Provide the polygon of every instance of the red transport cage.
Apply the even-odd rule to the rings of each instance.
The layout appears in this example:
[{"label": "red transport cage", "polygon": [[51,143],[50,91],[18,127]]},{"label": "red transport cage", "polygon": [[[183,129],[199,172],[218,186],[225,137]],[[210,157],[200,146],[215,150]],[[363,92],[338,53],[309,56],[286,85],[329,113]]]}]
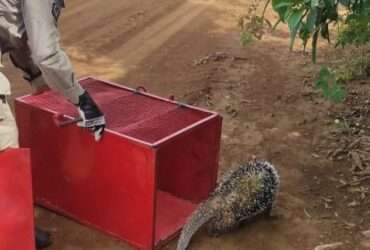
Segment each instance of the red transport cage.
[{"label": "red transport cage", "polygon": [[29,150],[25,149],[11,149],[0,152],[0,250],[35,250],[34,233],[34,222],[31,177],[31,171]]},{"label": "red transport cage", "polygon": [[144,89],[135,90],[92,78],[86,78],[79,81],[90,93],[106,115],[107,129],[102,141],[96,143],[87,130],[79,128],[75,125],[59,126],[57,116],[63,114],[67,120],[77,116],[76,109],[55,92],[50,91],[37,96],[25,96],[16,100],[16,115],[19,128],[21,145],[32,149],[31,154],[35,197],[38,204],[124,240],[141,249],[153,249],[176,234],[183,226],[186,219],[195,208],[197,204],[208,196],[216,185],[222,119],[218,114],[182,104],[145,93]]}]

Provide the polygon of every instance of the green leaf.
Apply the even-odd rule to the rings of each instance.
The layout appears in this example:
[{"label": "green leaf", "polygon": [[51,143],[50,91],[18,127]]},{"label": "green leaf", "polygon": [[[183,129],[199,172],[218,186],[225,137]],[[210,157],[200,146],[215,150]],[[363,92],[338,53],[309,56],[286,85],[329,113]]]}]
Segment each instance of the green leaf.
[{"label": "green leaf", "polygon": [[281,2],[277,4],[274,6],[274,9],[278,9],[285,8],[293,5],[292,4],[291,2]]},{"label": "green leaf", "polygon": [[319,74],[319,76],[322,80],[322,78],[326,78],[330,77],[331,73],[328,67],[325,66],[321,68]]},{"label": "green leaf", "polygon": [[331,73],[327,67],[322,67],[319,73],[319,76],[315,83],[315,87],[318,89],[319,88],[327,88],[328,84],[328,83],[327,79],[329,78]]},{"label": "green leaf", "polygon": [[284,16],[285,18],[286,14],[292,5],[293,3],[289,0],[272,0],[272,6],[274,10],[278,13],[281,20],[284,21],[285,21]]},{"label": "green leaf", "polygon": [[339,3],[347,7],[349,6],[351,1],[349,0],[339,0]]},{"label": "green leaf", "polygon": [[299,36],[301,39],[303,43],[304,51],[306,51],[306,47],[311,34],[311,33],[308,27],[307,23],[303,22],[302,21],[302,25],[299,31]]},{"label": "green leaf", "polygon": [[321,26],[321,36],[326,39],[327,39],[330,44],[329,26],[327,23]]},{"label": "green leaf", "polygon": [[285,23],[291,15],[293,11],[292,9],[288,9],[285,13],[283,17],[282,18],[282,19]]},{"label": "green leaf", "polygon": [[339,103],[340,102],[344,101],[346,95],[344,90],[341,85],[338,84],[334,73],[333,73],[326,67],[322,67],[319,73],[318,77],[315,82],[315,85],[316,89],[320,89],[321,90],[324,97],[328,100]]},{"label": "green leaf", "polygon": [[299,9],[297,10],[293,10],[289,16],[287,21],[290,28],[294,29],[293,28],[297,27],[301,20],[304,12],[304,9]]},{"label": "green leaf", "polygon": [[317,23],[318,12],[317,8],[314,8],[310,10],[307,16],[307,27],[310,32],[311,33],[312,33],[315,27],[316,21]]},{"label": "green leaf", "polygon": [[340,103],[344,101],[346,96],[346,94],[344,90],[340,84],[335,83],[331,89],[330,90],[329,100],[334,101],[332,102]]},{"label": "green leaf", "polygon": [[245,47],[252,42],[253,42],[253,35],[250,33],[246,31],[243,31],[241,34],[240,41],[242,45],[243,46]]},{"label": "green leaf", "polygon": [[333,7],[335,6],[335,2],[337,1],[331,0],[323,0],[324,2],[325,7],[329,10]]},{"label": "green leaf", "polygon": [[294,42],[301,24],[302,19],[304,14],[304,9],[299,9],[297,10],[293,10],[291,14],[287,20],[290,31],[290,50],[292,50],[294,45]]},{"label": "green leaf", "polygon": [[313,9],[317,7],[319,7],[320,3],[320,1],[318,0],[312,0],[311,3],[311,8]]},{"label": "green leaf", "polygon": [[339,16],[338,13],[337,6],[335,5],[328,7],[328,20],[332,22],[338,21]]},{"label": "green leaf", "polygon": [[317,44],[319,32],[321,30],[317,29],[314,33],[313,35],[312,42],[312,59],[313,63],[316,63],[317,53]]}]

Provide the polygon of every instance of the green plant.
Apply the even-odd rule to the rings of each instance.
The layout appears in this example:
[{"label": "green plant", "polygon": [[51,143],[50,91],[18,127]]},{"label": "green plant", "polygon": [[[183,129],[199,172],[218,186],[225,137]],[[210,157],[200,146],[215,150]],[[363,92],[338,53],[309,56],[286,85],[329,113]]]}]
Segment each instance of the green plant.
[{"label": "green plant", "polygon": [[317,79],[315,82],[315,86],[316,88],[321,90],[323,94],[323,95],[326,99],[334,102],[339,103],[344,101],[346,95],[344,90],[343,88],[338,82],[334,73],[330,71],[327,67],[323,67],[320,71]]},{"label": "green plant", "polygon": [[338,61],[334,71],[338,82],[346,82],[351,80],[355,80],[366,79],[370,77],[370,56],[364,52],[356,50],[352,50],[351,56],[347,56],[344,58]]},{"label": "green plant", "polygon": [[358,46],[364,45],[365,44],[370,43],[370,5],[368,0],[368,7],[365,6],[359,10],[353,12],[348,16],[343,24],[339,28],[339,35],[337,41],[337,46],[339,45],[344,46],[348,44],[352,44]]},{"label": "green plant", "polygon": [[[264,33],[265,23],[269,23],[269,28],[273,26],[264,18],[267,6],[271,3],[274,11],[278,13],[279,19],[273,27],[274,29],[282,22],[288,25],[290,33],[290,50],[294,45],[297,37],[301,39],[305,51],[309,42],[311,42],[312,52],[312,61],[316,64],[317,54],[317,45],[320,37],[324,38],[330,43],[332,39],[332,32],[331,25],[336,25],[338,33],[336,46],[343,46],[351,44],[359,47],[370,43],[370,0],[267,0],[261,17],[256,17],[255,13],[258,6],[254,1],[249,10],[249,14],[241,18],[239,24],[242,29],[242,33],[241,40],[244,45],[252,41],[253,37],[261,38]],[[342,102],[345,98],[345,91],[339,83],[359,77],[366,77],[370,76],[370,68],[369,57],[366,52],[362,52],[359,58],[351,58],[351,68],[342,67],[337,77],[335,71],[331,71],[326,67],[322,67],[316,82],[316,88],[320,89],[326,99],[336,102]]]},{"label": "green plant", "polygon": [[[350,44],[357,46],[361,46],[370,43],[370,0],[272,0],[268,0],[268,4],[271,1],[273,9],[279,14],[279,19],[274,28],[281,22],[287,23],[290,33],[290,49],[292,49],[297,37],[301,39],[305,50],[309,41],[311,41],[312,46],[312,61],[316,64],[318,40],[320,36],[325,39],[330,43],[331,41],[331,25],[337,25],[338,34],[336,46],[344,46]],[[326,99],[336,102],[342,102],[345,98],[345,92],[339,82],[355,77],[358,74],[353,70],[344,69],[343,73],[339,78],[331,71],[326,67],[322,67],[320,71],[318,79],[316,81],[316,88],[321,89],[323,94]],[[358,67],[361,75],[369,76],[370,69],[367,53],[362,53],[359,60],[354,60],[354,67]]]},{"label": "green plant", "polygon": [[241,34],[240,40],[242,45],[245,46],[246,46],[252,42],[253,40],[253,36],[250,32],[246,31],[242,31]]},{"label": "green plant", "polygon": [[[369,33],[370,29],[369,24],[370,0],[271,0],[273,9],[279,14],[279,20],[277,24],[281,22],[287,23],[290,31],[290,47],[292,50],[296,37],[299,37],[302,41],[305,50],[310,39],[312,44],[312,60],[316,63],[317,47],[317,43],[320,36],[331,42],[330,30],[329,28],[331,24],[342,25],[341,37],[339,36],[338,44],[344,45],[349,43],[353,43],[360,45],[369,42],[370,37]],[[346,9],[346,13],[342,14],[339,12],[340,8]]]},{"label": "green plant", "polygon": [[263,36],[265,32],[265,27],[272,27],[270,21],[264,18],[264,14],[268,6],[269,2],[265,4],[262,16],[258,15],[257,11],[261,2],[260,0],[253,0],[249,7],[247,13],[239,18],[239,22],[238,24],[241,30],[241,37],[240,39],[243,46],[245,46],[254,40],[254,38],[260,40]]}]

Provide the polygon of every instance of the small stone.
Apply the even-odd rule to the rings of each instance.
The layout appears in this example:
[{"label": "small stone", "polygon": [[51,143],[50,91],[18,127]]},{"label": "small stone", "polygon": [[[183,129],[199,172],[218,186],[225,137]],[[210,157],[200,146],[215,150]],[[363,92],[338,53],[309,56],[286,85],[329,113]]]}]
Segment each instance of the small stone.
[{"label": "small stone", "polygon": [[298,132],[292,132],[290,135],[294,137],[299,137],[302,135]]},{"label": "small stone", "polygon": [[368,231],[362,231],[361,234],[365,237],[370,239],[370,230],[366,230]]},{"label": "small stone", "polygon": [[301,137],[303,135],[301,133],[297,132],[292,132],[290,133],[286,136],[290,139],[294,140]]},{"label": "small stone", "polygon": [[360,203],[356,201],[354,201],[350,203],[346,206],[351,207],[358,207],[356,206],[360,205]]},{"label": "small stone", "polygon": [[273,128],[271,128],[270,131],[272,133],[274,133],[278,131],[279,129],[275,127]]},{"label": "small stone", "polygon": [[351,229],[357,226],[356,225],[356,224],[348,222],[344,222],[345,226],[347,229]]},{"label": "small stone", "polygon": [[363,240],[365,241],[361,241],[361,246],[367,249],[370,249],[370,240]]},{"label": "small stone", "polygon": [[337,249],[342,246],[345,245],[341,242],[338,242],[334,243],[328,244],[316,246],[314,249],[315,250],[322,250]]},{"label": "small stone", "polygon": [[314,153],[313,152],[312,157],[317,159],[321,157],[317,154],[315,153]]}]

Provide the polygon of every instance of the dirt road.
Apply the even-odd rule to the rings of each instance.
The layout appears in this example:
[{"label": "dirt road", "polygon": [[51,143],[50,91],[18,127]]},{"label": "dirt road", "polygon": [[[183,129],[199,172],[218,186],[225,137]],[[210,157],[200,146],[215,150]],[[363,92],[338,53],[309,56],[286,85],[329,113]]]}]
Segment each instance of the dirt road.
[{"label": "dirt road", "polygon": [[[236,18],[247,9],[248,1],[236,0],[88,0],[69,0],[61,18],[60,25],[63,45],[73,61],[78,76],[92,75],[131,86],[144,86],[152,92],[165,96],[173,94],[181,100],[220,112],[225,117],[222,141],[221,173],[255,155],[272,161],[279,168],[283,184],[278,206],[278,218],[273,220],[263,220],[247,226],[236,232],[219,238],[209,238],[203,231],[196,235],[190,249],[215,250],[309,250],[322,243],[331,243],[339,240],[345,243],[344,249],[361,249],[357,243],[359,231],[370,225],[368,221],[349,231],[340,224],[343,220],[359,225],[355,212],[350,211],[334,199],[332,210],[323,208],[320,200],[336,187],[325,177],[336,171],[335,165],[316,152],[316,146],[323,136],[323,129],[327,124],[326,111],[328,104],[322,101],[304,98],[306,91],[303,81],[310,75],[311,68],[306,66],[309,59],[298,53],[291,53],[287,50],[289,37],[286,30],[282,29],[260,41],[241,49]],[[46,211],[38,210],[37,219],[39,223],[53,232],[55,243],[50,250],[116,250],[131,249],[130,246]],[[7,67],[6,72],[12,82],[18,82],[14,86],[15,95],[21,95],[29,91],[25,83],[13,68]],[[198,60],[215,53],[216,57],[205,59],[203,64],[196,65]],[[175,249],[175,240],[163,248]],[[334,214],[344,219],[337,223]]]}]

